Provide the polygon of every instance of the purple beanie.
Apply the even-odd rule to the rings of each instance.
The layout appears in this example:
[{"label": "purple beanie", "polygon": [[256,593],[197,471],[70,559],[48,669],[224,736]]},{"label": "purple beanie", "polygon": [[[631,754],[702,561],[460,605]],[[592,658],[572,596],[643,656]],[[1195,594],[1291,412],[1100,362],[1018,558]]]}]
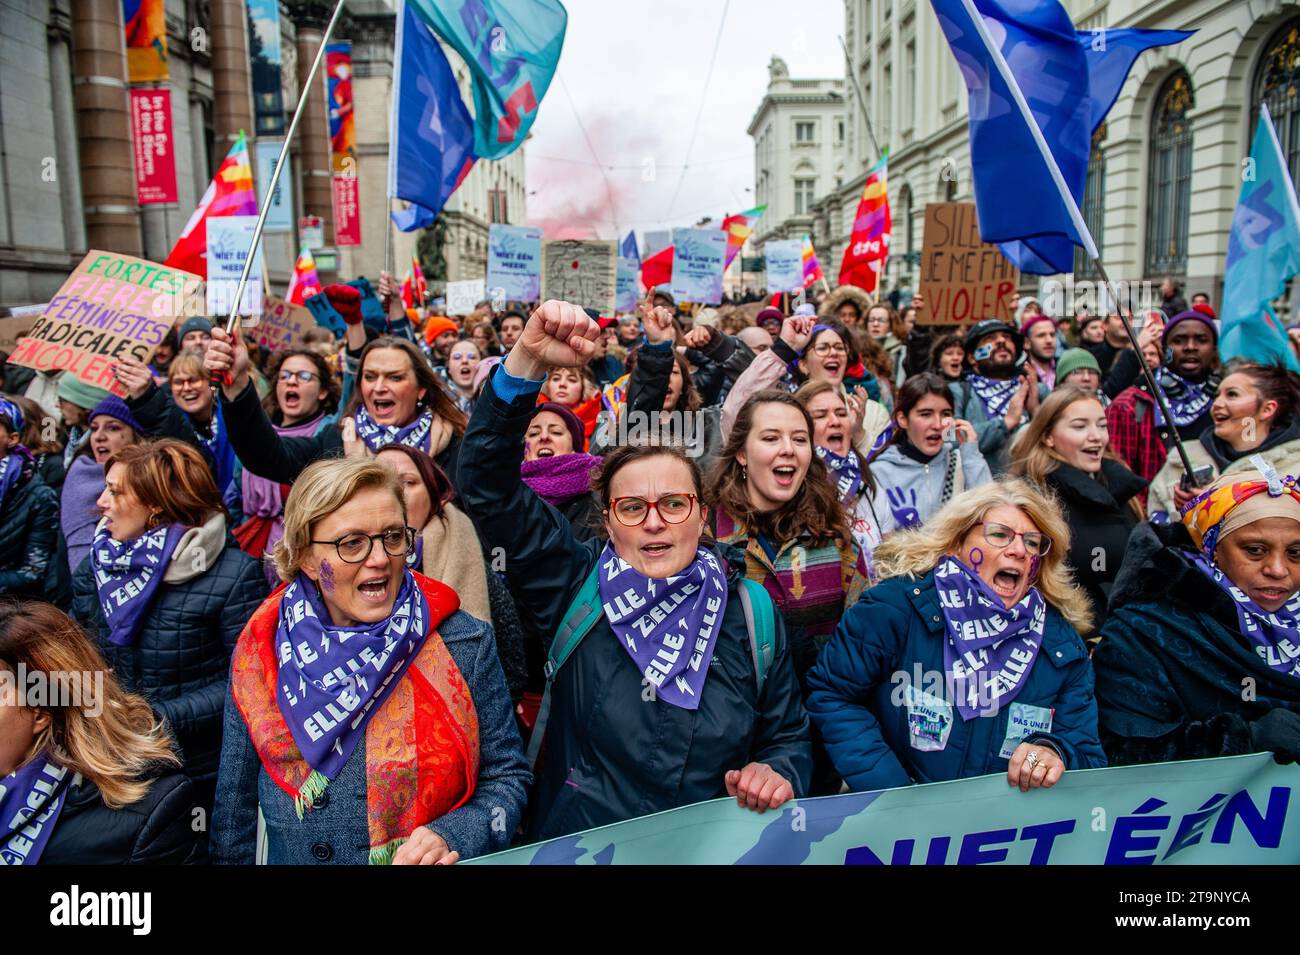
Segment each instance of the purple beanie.
[{"label": "purple beanie", "polygon": [[766,321],[775,321],[783,324],[785,317],[784,313],[779,308],[768,306],[759,311],[755,319],[755,325],[761,327]]},{"label": "purple beanie", "polygon": [[1211,332],[1217,344],[1218,336],[1218,329],[1216,321],[1199,310],[1190,309],[1179,313],[1171,318],[1164,327],[1161,340],[1162,347],[1166,346],[1169,336],[1176,325],[1184,321],[1193,320],[1203,323]]},{"label": "purple beanie", "polygon": [[119,397],[110,394],[107,398],[100,401],[91,411],[86,422],[92,422],[95,417],[104,415],[118,420],[133,430],[138,435],[145,436],[145,427],[140,424],[124,401]]},{"label": "purple beanie", "polygon": [[584,426],[577,416],[567,407],[556,402],[547,402],[537,405],[529,417],[530,421],[542,412],[552,412],[562,419],[570,432],[573,444],[573,451],[579,453],[585,452],[586,446]]}]

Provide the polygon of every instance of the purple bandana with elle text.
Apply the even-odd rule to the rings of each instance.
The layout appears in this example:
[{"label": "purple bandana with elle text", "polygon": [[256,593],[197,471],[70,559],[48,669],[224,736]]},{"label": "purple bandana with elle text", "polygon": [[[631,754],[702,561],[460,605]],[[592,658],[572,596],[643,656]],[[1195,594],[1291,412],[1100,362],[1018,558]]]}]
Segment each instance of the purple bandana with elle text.
[{"label": "purple bandana with elle text", "polygon": [[818,457],[825,463],[836,486],[837,494],[841,502],[847,505],[856,500],[863,484],[861,469],[857,454],[851,450],[848,455],[842,456],[824,447],[818,446],[814,449]]},{"label": "purple bandana with elle text", "polygon": [[968,378],[971,388],[980,400],[990,421],[1003,416],[1013,397],[1020,386],[1022,380],[1017,377],[1005,379],[994,379],[971,373]]},{"label": "purple bandana with elle text", "polygon": [[70,771],[41,753],[8,776],[0,777],[0,865],[32,865],[38,862],[59,818],[68,788],[65,783]]},{"label": "purple bandana with elle text", "polygon": [[1300,592],[1294,593],[1278,611],[1271,613],[1262,608],[1232,582],[1218,567],[1210,562],[1200,550],[1186,552],[1192,563],[1231,597],[1237,614],[1240,631],[1250,642],[1263,663],[1277,672],[1294,677],[1300,677]]},{"label": "purple bandana with elle text", "polygon": [[400,443],[424,452],[429,453],[429,441],[432,428],[433,414],[431,410],[425,408],[412,423],[402,427],[381,425],[373,421],[363,405],[358,405],[354,417],[355,431],[371,451],[377,453],[380,448],[392,443]]},{"label": "purple bandana with elle text", "polygon": [[954,700],[965,721],[980,715],[992,715],[1016,697],[1031,670],[1042,643],[1047,605],[1036,587],[1030,587],[1026,595],[1010,609],[979,575],[950,555],[938,563],[933,576],[944,620],[945,639],[944,664],[954,689]]},{"label": "purple bandana with elle text", "polygon": [[643,576],[619,557],[608,543],[600,557],[599,593],[604,612],[614,632],[648,682],[655,686],[658,699],[690,711],[697,708],[727,604],[727,578],[714,553],[699,547],[695,561],[676,576],[662,579]]},{"label": "purple bandana with elle text", "polygon": [[134,643],[159,584],[185,530],[180,524],[161,525],[129,541],[118,541],[109,536],[106,517],[96,529],[91,548],[91,564],[99,600],[109,631],[109,641],[115,645],[124,646]]}]

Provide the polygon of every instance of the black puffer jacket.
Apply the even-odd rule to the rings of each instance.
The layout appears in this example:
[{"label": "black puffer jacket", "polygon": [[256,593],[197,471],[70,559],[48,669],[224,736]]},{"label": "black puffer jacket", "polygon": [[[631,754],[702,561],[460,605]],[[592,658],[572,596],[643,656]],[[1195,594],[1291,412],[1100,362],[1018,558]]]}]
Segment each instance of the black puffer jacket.
[{"label": "black puffer jacket", "polygon": [[206,854],[206,835],[204,829],[195,832],[192,784],[183,774],[172,772],[155,778],[148,792],[137,802],[116,810],[106,807],[96,784],[86,780],[70,789],[56,826],[40,858],[40,863],[48,865],[113,865],[182,864],[200,861]]},{"label": "black puffer jacket", "polygon": [[[206,570],[179,582],[165,578],[146,613],[135,643],[127,646],[112,645],[97,593],[90,556],[81,563],[74,576],[73,616],[97,639],[100,649],[125,689],[145,695],[159,715],[167,720],[181,750],[186,776],[209,783],[215,777],[221,742],[222,714],[226,696],[231,652],[243,627],[268,593],[268,584],[259,563],[238,548],[233,538],[223,530],[224,547]],[[168,569],[168,577],[200,565],[193,549],[181,542]]]},{"label": "black puffer jacket", "polygon": [[56,492],[43,481],[38,474],[34,474],[14,489],[0,507],[0,595],[52,599],[51,586],[57,586],[57,569],[58,501]]}]

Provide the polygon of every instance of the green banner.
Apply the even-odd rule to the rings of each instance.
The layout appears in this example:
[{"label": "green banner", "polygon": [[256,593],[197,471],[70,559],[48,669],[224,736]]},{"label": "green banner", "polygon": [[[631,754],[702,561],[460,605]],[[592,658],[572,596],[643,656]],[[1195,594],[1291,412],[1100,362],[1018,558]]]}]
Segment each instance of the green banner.
[{"label": "green banner", "polygon": [[1004,775],[794,801],[761,815],[738,807],[731,798],[700,803],[465,862],[495,865],[720,864],[1293,864],[1300,863],[1300,807],[1292,802],[1292,788],[1300,784],[1300,767],[1277,765],[1269,754],[1068,772],[1054,788],[1023,793],[1009,786]]}]

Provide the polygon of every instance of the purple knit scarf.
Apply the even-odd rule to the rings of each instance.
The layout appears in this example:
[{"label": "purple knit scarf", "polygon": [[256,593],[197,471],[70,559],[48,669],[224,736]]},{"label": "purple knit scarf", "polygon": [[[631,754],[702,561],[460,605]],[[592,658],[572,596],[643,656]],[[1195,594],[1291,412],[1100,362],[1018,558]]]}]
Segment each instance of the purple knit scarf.
[{"label": "purple knit scarf", "polygon": [[552,506],[559,506],[579,496],[591,493],[591,471],[601,463],[602,458],[584,453],[571,453],[521,462],[521,479],[540,497]]}]

